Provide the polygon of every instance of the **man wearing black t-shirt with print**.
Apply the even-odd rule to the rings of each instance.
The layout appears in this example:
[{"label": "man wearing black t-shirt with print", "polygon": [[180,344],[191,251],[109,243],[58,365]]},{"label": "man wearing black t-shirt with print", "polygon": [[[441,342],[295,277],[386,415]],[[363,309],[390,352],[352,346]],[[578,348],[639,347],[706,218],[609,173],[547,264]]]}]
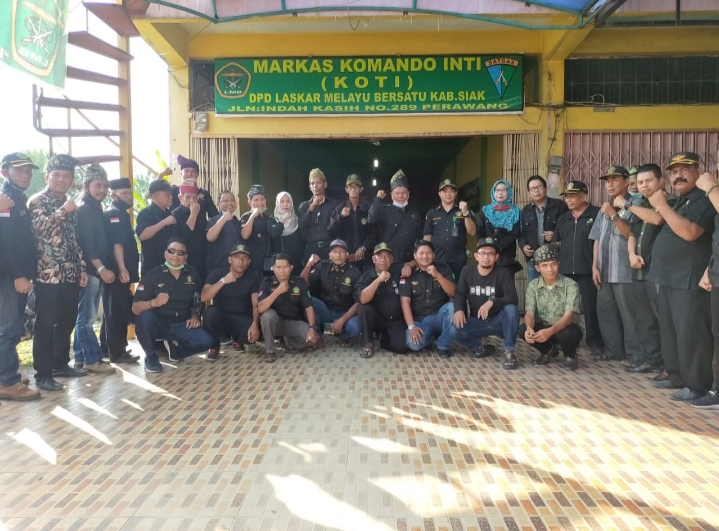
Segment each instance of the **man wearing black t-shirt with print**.
[{"label": "man wearing black t-shirt with print", "polygon": [[203,325],[213,338],[213,344],[206,357],[206,361],[216,361],[220,347],[220,336],[231,335],[235,338],[236,350],[245,350],[239,347],[245,341],[251,344],[256,342],[260,337],[257,295],[261,278],[260,273],[247,270],[250,264],[250,250],[244,245],[240,244],[229,253],[229,272],[223,268],[215,270],[208,275],[201,294],[201,302],[206,303],[213,299],[213,305],[207,307],[203,314]]},{"label": "man wearing black t-shirt with print", "polygon": [[650,271],[648,279],[659,284],[657,304],[659,314],[661,349],[668,378],[662,381],[653,381],[652,385],[658,388],[679,390],[670,395],[672,400],[688,401],[700,399],[709,391],[712,383],[713,339],[711,327],[710,294],[698,285],[712,254],[712,233],[714,226],[714,211],[705,193],[696,186],[699,176],[699,157],[696,153],[682,152],[673,157],[668,166],[672,187],[678,198],[673,208],[669,205],[664,190],[659,190],[649,197],[650,203],[666,222],[655,241]]},{"label": "man wearing black t-shirt with print", "polygon": [[[486,357],[488,350],[480,348],[482,338],[491,335],[497,335],[504,338],[504,368],[510,370],[517,369],[517,361],[514,352],[519,322],[518,297],[512,276],[505,267],[495,267],[499,254],[499,249],[493,238],[489,237],[479,240],[475,256],[478,265],[466,265],[463,269],[458,282],[454,300],[454,325],[457,329],[454,339],[473,351],[478,358]],[[469,318],[464,314],[469,300],[470,313]]]}]

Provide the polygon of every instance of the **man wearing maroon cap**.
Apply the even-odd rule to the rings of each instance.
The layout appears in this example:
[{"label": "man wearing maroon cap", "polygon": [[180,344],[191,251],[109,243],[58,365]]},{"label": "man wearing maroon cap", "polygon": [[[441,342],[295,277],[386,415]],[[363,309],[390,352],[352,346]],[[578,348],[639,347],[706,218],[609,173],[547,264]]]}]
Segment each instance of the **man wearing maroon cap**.
[{"label": "man wearing maroon cap", "polygon": [[179,236],[187,242],[188,258],[187,263],[195,267],[198,271],[200,281],[203,282],[206,276],[206,270],[205,266],[206,258],[207,242],[204,230],[199,222],[201,215],[201,207],[198,201],[199,189],[194,180],[186,180],[179,187],[179,196],[180,204],[172,210],[172,215],[176,220]]}]

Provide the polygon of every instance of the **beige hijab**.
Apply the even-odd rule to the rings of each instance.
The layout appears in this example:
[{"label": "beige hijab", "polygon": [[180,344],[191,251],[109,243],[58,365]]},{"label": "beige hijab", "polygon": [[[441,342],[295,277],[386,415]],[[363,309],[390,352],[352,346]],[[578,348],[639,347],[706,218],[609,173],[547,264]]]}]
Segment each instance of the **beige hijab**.
[{"label": "beige hijab", "polygon": [[[282,191],[276,196],[276,200],[274,212],[274,216],[278,221],[284,225],[282,236],[288,236],[294,233],[298,228],[298,217],[294,209],[294,204],[292,196],[287,191]],[[286,213],[281,209],[280,204],[283,195],[287,195],[291,204],[291,209],[289,213]]]}]

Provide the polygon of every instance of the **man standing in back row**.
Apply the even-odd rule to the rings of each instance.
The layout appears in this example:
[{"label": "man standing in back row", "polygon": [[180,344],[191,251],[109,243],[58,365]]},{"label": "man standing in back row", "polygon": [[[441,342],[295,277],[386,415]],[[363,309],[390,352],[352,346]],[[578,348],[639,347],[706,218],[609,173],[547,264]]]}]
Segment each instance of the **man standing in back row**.
[{"label": "man standing in back row", "polygon": [[457,280],[467,260],[467,235],[476,235],[476,225],[473,213],[469,210],[466,201],[461,201],[457,206],[457,187],[451,180],[445,179],[440,183],[439,188],[440,205],[428,211],[425,221],[424,230],[424,241],[432,241],[436,250],[435,262],[448,265]]},{"label": "man standing in back row", "polygon": [[383,189],[378,191],[369,212],[369,222],[377,226],[379,241],[385,242],[389,248],[393,250],[393,263],[390,272],[393,276],[400,274],[403,278],[409,276],[417,263],[413,256],[415,243],[420,237],[420,217],[417,211],[408,207],[409,191],[407,178],[400,168],[390,180],[392,204],[388,206],[379,202],[386,197],[386,193]]},{"label": "man standing in back row", "polygon": [[299,227],[306,243],[303,258],[305,265],[313,254],[319,256],[323,261],[329,257],[329,246],[333,238],[330,228],[331,216],[337,205],[336,201],[326,196],[327,181],[325,175],[319,168],[314,168],[309,175],[309,186],[312,193],[312,198],[300,204],[298,211]]}]

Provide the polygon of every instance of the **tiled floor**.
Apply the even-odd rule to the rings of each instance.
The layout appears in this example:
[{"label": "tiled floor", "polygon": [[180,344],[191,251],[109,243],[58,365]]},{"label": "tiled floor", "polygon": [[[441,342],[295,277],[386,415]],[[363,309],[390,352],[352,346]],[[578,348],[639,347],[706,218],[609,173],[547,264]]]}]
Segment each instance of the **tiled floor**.
[{"label": "tiled floor", "polygon": [[429,352],[397,357],[381,350],[369,361],[329,339],[326,351],[283,356],[274,364],[261,363],[257,346],[242,354],[228,352],[212,365],[199,356],[148,376],[139,365],[115,376],[91,376],[68,381],[67,389],[34,403],[3,402],[0,411],[0,530],[342,530],[454,531],[580,529],[719,529],[719,412],[702,412],[671,401],[649,386],[646,375],[627,375],[617,363],[595,363],[583,358],[577,373],[566,373],[558,360],[547,368],[532,368],[529,348],[520,345],[520,370],[506,373],[496,359],[474,360],[462,349],[448,362]]}]

